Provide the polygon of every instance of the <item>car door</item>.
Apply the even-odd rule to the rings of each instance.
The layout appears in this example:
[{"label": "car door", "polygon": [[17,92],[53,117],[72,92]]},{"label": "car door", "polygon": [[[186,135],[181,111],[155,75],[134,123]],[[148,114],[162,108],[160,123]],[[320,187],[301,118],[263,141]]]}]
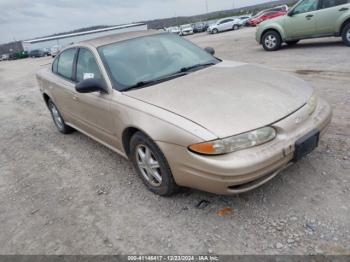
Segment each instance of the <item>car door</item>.
[{"label": "car door", "polygon": [[319,7],[319,0],[303,0],[293,9],[291,11],[285,18],[285,26],[286,36],[287,40],[292,39],[299,39],[306,38],[312,36],[316,34],[316,25],[317,11]]},{"label": "car door", "polygon": [[337,23],[337,20],[347,13],[350,9],[350,0],[319,0],[321,1],[320,5],[320,9],[318,12],[316,22],[317,33],[320,35],[330,35],[336,33],[337,29],[336,27]]},{"label": "car door", "polygon": [[218,27],[219,31],[225,31],[231,28],[229,28],[231,20],[230,19],[226,19],[224,20],[223,20],[220,22]]},{"label": "car door", "polygon": [[[110,111],[110,93],[94,92],[92,93],[75,93],[74,98],[78,108],[79,122],[80,120],[79,127],[95,138],[111,146],[115,147],[116,143],[115,126],[115,122]],[[78,83],[89,78],[93,78],[106,83],[96,59],[92,51],[86,48],[79,48],[76,63],[76,72],[75,81]]]},{"label": "car door", "polygon": [[73,98],[75,91],[75,84],[73,78],[73,69],[74,61],[77,52],[77,48],[70,48],[63,51],[53,62],[52,71],[54,75],[49,87],[55,104],[58,108],[66,122],[75,125],[77,124],[78,115],[77,108],[76,104]]},{"label": "car door", "polygon": [[229,30],[233,28],[234,20],[232,19],[227,19],[225,23],[223,25],[224,29],[223,29],[224,31]]}]

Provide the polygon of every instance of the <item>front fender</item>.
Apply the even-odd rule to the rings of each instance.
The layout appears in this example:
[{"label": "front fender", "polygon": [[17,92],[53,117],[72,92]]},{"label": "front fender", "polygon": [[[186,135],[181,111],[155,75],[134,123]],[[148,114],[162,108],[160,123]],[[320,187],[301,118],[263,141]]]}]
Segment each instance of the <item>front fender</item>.
[{"label": "front fender", "polygon": [[264,22],[259,25],[256,32],[256,41],[261,45],[262,37],[266,32],[270,30],[274,30],[278,32],[280,34],[282,41],[285,41],[286,37],[286,34],[284,29],[282,25],[276,22],[267,21],[267,23]]},{"label": "front fender", "polygon": [[150,137],[156,142],[164,142],[181,146],[186,147],[192,144],[217,139],[217,136],[211,133],[211,132],[195,123],[181,116],[147,103],[127,96],[121,93],[114,92],[110,104],[112,113],[115,117],[116,134],[118,138],[119,144],[116,146],[123,151],[122,140],[122,136],[125,130],[129,128],[135,128],[143,132]]},{"label": "front fender", "polygon": [[346,23],[350,23],[350,12],[346,12],[348,13],[345,13],[339,17],[337,18],[336,25],[336,33],[340,35],[343,32],[341,32]]}]

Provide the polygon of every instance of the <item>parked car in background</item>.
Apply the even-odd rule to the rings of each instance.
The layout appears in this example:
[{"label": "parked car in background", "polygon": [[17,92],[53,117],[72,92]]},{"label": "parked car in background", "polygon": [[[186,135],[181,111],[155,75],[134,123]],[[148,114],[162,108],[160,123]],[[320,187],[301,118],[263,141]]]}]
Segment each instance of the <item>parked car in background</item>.
[{"label": "parked car in background", "polygon": [[216,34],[216,33],[231,30],[235,30],[239,29],[240,25],[240,23],[239,19],[235,18],[225,18],[219,20],[213,24],[209,26],[207,30],[209,33]]},{"label": "parked car in background", "polygon": [[190,35],[194,33],[193,30],[192,26],[189,24],[184,25],[180,26],[180,35],[182,36],[186,35]]},{"label": "parked car in background", "polygon": [[268,11],[264,13],[263,13],[260,15],[249,20],[248,23],[251,26],[256,26],[262,22],[267,20],[281,16],[283,16],[287,14],[287,12],[285,11]]},{"label": "parked car in background", "polygon": [[28,57],[35,58],[42,57],[46,56],[46,53],[44,51],[38,49],[30,51],[28,55],[30,56]]},{"label": "parked car in background", "polygon": [[194,33],[198,33],[207,31],[208,27],[207,23],[203,22],[197,22],[199,23],[195,23],[193,26],[193,29]]},{"label": "parked car in background", "polygon": [[256,32],[256,40],[268,51],[274,51],[279,49],[284,41],[289,45],[293,45],[297,44],[299,40],[311,38],[335,36],[336,37],[341,37],[345,45],[350,46],[350,0],[303,0],[296,4],[288,13],[288,15],[264,22],[258,28]]},{"label": "parked car in background", "polygon": [[51,47],[51,55],[53,58],[57,56],[61,49],[62,48],[58,45],[54,45],[56,46]]},{"label": "parked car in background", "polygon": [[2,61],[9,60],[9,54],[3,54],[2,56],[1,54],[0,60]]},{"label": "parked car in background", "polygon": [[9,60],[14,60],[26,58],[28,57],[28,55],[27,51],[23,51],[21,52],[11,53],[9,56]]},{"label": "parked car in background", "polygon": [[238,17],[239,21],[239,23],[238,21],[239,26],[243,27],[241,26],[246,26],[247,22],[251,19],[251,15],[247,15],[249,16],[242,16]]},{"label": "parked car in background", "polygon": [[171,195],[180,186],[195,188],[218,194],[234,194],[246,192],[266,183],[291,164],[300,160],[315,149],[331,120],[331,109],[327,102],[317,96],[312,87],[301,79],[256,65],[230,61],[223,61],[213,56],[214,50],[208,48],[204,50],[185,39],[173,34],[154,31],[141,31],[124,33],[92,39],[71,46],[62,51],[54,60],[51,68],[44,68],[37,73],[38,83],[43,99],[51,113],[54,122],[59,132],[66,134],[78,130],[132,161],[136,172],[150,191],[160,195]]},{"label": "parked car in background", "polygon": [[170,27],[166,29],[166,31],[172,33],[176,34],[180,34],[181,32],[180,28],[177,26],[173,26],[175,27]]}]

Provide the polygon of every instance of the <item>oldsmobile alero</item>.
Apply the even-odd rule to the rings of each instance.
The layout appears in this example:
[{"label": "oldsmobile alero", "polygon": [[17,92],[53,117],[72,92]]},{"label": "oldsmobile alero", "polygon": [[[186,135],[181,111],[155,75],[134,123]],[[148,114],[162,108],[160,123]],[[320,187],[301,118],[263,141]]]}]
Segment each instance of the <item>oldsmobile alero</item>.
[{"label": "oldsmobile alero", "polygon": [[223,61],[215,57],[213,48],[202,49],[185,39],[173,34],[150,31],[125,33],[93,39],[66,47],[54,60],[51,68],[38,71],[37,78],[43,98],[59,131],[65,134],[78,130],[132,161],[136,171],[149,190],[160,195],[171,195],[179,187],[189,187],[220,194],[234,194],[254,189],[270,180],[290,164],[299,160],[316,148],[320,138],[331,120],[331,108],[325,101],[317,96],[309,84],[293,76],[256,65],[230,61]]}]

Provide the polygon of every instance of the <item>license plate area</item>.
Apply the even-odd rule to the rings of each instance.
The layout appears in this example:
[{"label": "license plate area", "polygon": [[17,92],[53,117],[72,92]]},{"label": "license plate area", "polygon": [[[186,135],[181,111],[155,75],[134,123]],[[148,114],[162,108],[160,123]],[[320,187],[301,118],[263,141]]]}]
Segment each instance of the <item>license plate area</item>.
[{"label": "license plate area", "polygon": [[295,162],[301,159],[307,155],[311,152],[318,146],[320,133],[318,130],[312,130],[312,131],[297,140],[295,144],[295,148],[294,157],[293,161]]}]

